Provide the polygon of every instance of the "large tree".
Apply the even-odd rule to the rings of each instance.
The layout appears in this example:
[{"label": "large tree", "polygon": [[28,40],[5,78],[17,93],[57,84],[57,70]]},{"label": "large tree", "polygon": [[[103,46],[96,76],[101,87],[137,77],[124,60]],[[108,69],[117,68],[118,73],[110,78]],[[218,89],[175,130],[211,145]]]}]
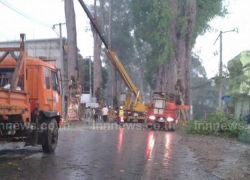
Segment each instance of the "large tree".
[{"label": "large tree", "polygon": [[222,1],[223,0],[146,0],[142,3],[138,0],[134,0],[132,8],[133,8],[135,27],[135,36],[140,44],[145,43],[150,45],[151,51],[147,56],[147,68],[148,80],[154,85],[154,89],[174,93],[178,90],[182,97],[183,103],[188,104],[190,103],[190,80],[191,58],[191,50],[197,36],[205,31],[208,27],[208,23],[215,15],[223,15],[224,11]]},{"label": "large tree", "polygon": [[68,56],[67,61],[68,67],[67,71],[68,75],[68,80],[71,80],[72,76],[75,80],[77,77],[77,59],[78,55],[77,51],[76,26],[75,17],[74,4],[72,0],[66,0],[64,1],[65,9],[65,15],[67,30],[67,34]]}]

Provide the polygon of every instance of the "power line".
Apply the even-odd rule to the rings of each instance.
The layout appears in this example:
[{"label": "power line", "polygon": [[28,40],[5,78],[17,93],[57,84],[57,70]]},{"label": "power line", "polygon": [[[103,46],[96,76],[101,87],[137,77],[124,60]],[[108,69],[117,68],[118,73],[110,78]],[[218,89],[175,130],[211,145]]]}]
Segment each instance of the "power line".
[{"label": "power line", "polygon": [[27,19],[32,22],[39,24],[43,26],[51,28],[50,27],[50,25],[42,22],[39,20],[33,18],[22,12],[18,9],[16,8],[12,5],[5,1],[1,0],[0,1],[0,3],[12,11],[21,16]]}]

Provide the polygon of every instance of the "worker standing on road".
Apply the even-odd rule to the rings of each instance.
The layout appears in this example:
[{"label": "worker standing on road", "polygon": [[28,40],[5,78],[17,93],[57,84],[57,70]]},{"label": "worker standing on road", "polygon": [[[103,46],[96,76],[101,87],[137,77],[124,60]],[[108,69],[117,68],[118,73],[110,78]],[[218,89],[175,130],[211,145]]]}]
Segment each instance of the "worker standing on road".
[{"label": "worker standing on road", "polygon": [[119,113],[119,123],[122,127],[123,126],[124,120],[124,111],[122,106],[120,106]]},{"label": "worker standing on road", "polygon": [[95,123],[96,122],[98,122],[99,116],[99,109],[97,108],[93,108],[93,114]]},{"label": "worker standing on road", "polygon": [[107,122],[108,118],[108,112],[109,110],[107,106],[105,105],[102,109],[102,117],[104,122]]}]

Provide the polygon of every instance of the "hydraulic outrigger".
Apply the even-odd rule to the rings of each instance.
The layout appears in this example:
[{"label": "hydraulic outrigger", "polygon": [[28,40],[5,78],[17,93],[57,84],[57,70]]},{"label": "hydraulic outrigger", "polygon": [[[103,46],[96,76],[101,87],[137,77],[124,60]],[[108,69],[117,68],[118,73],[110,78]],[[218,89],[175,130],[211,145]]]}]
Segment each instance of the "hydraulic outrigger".
[{"label": "hydraulic outrigger", "polygon": [[83,0],[79,0],[79,1],[81,5],[88,17],[92,25],[96,32],[99,36],[105,46],[106,50],[106,54],[113,65],[123,80],[125,84],[133,94],[135,99],[134,102],[130,96],[127,97],[125,102],[124,105],[124,109],[131,112],[140,113],[144,113],[147,111],[147,107],[146,105],[142,103],[142,98],[139,90],[132,81],[130,77],[124,67],[120,60],[114,51],[112,51],[102,34],[97,26],[97,25],[94,20],[94,19]]}]

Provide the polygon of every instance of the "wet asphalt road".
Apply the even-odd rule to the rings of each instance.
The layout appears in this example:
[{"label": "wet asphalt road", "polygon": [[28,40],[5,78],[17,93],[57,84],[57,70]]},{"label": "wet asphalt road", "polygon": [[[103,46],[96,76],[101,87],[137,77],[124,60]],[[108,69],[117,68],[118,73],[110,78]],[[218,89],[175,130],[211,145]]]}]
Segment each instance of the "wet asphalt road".
[{"label": "wet asphalt road", "polygon": [[100,124],[97,126],[89,126],[78,124],[73,127],[67,128],[60,130],[59,142],[55,153],[50,155],[43,154],[40,147],[12,147],[0,145],[2,149],[0,152],[0,180],[10,179],[41,180],[45,179],[58,180],[106,180],[115,179],[119,180],[164,179],[218,179],[204,171],[195,158],[194,154],[185,146],[180,143],[181,136],[174,132],[156,131],[151,131],[147,129],[133,128],[129,127],[119,128],[110,124],[106,124],[104,128],[99,128],[104,125]]}]

